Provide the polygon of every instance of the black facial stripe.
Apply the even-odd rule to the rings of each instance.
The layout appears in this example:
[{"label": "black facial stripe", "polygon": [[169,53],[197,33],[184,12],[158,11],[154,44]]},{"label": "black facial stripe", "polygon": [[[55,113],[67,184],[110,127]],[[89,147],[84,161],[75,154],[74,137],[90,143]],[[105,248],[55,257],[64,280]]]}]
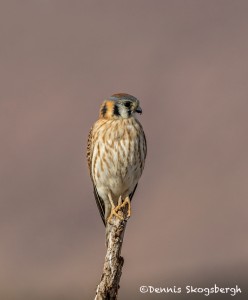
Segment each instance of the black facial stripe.
[{"label": "black facial stripe", "polygon": [[107,107],[105,103],[101,110],[101,113],[103,117],[104,117],[107,111]]},{"label": "black facial stripe", "polygon": [[131,109],[128,109],[127,111],[128,113],[129,118],[131,115]]},{"label": "black facial stripe", "polygon": [[120,116],[119,109],[118,105],[116,103],[114,106],[114,111],[113,112],[115,116]]}]

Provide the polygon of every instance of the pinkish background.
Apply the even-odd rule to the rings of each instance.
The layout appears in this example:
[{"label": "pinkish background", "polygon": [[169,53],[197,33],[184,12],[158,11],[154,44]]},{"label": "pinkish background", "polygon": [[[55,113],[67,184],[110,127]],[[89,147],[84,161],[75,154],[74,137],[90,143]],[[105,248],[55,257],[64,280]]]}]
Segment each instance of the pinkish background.
[{"label": "pinkish background", "polygon": [[[104,228],[94,200],[86,163],[85,152],[88,131],[98,116],[99,107],[103,99],[117,92],[126,92],[140,98],[143,114],[140,118],[147,136],[148,154],[145,170],[133,202],[133,213],[127,228],[123,250],[125,259],[119,299],[197,299],[184,295],[140,294],[139,287],[144,284],[159,287],[192,285],[206,287],[216,284],[226,287],[240,286],[243,291],[241,296],[212,296],[208,299],[245,299],[248,261],[247,216],[248,178],[248,121],[248,1],[221,0],[93,1],[36,0],[14,1],[2,0],[0,4],[0,129],[1,136],[0,158],[0,300],[67,300],[92,299],[101,274],[105,252],[104,239]],[[202,294],[198,299],[207,299]]]}]

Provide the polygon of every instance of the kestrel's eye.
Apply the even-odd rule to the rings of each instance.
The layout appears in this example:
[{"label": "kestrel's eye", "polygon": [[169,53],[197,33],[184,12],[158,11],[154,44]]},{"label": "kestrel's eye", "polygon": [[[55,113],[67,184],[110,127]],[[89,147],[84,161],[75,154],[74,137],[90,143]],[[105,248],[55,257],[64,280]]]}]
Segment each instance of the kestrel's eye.
[{"label": "kestrel's eye", "polygon": [[130,102],[126,102],[124,103],[125,107],[130,108],[131,104]]}]

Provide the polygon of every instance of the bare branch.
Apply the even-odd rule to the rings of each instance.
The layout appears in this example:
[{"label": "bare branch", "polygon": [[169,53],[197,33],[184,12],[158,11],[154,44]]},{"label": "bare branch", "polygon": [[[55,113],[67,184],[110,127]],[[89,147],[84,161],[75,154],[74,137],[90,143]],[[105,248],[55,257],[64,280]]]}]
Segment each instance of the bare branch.
[{"label": "bare branch", "polygon": [[124,210],[118,211],[119,215],[125,220],[121,220],[116,217],[112,217],[111,224],[106,225],[109,226],[108,231],[107,251],[104,264],[103,271],[99,285],[97,286],[96,295],[94,300],[116,300],[118,292],[120,279],[122,274],[122,268],[124,263],[124,259],[120,256],[127,220],[126,222],[127,211],[124,207]]}]

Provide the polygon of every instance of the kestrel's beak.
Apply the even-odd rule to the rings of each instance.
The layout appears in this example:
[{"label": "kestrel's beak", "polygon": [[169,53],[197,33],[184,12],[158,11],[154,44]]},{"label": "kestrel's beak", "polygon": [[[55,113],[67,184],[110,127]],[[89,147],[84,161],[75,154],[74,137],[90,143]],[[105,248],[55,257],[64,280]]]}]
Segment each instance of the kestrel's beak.
[{"label": "kestrel's beak", "polygon": [[141,107],[137,107],[136,110],[137,113],[142,114],[142,110]]}]

